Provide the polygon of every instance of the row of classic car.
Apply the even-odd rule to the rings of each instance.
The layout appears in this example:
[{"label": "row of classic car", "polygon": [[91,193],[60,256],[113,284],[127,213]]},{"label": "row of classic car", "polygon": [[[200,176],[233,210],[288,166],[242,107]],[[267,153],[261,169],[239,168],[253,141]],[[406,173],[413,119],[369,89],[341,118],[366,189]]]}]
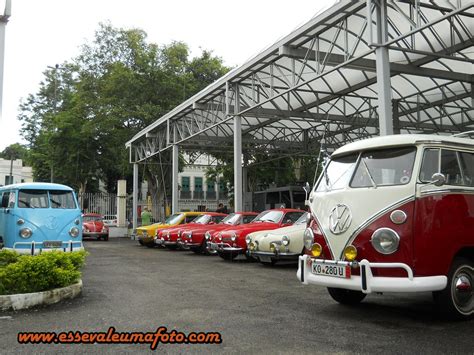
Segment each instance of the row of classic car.
[{"label": "row of classic car", "polygon": [[[312,190],[306,189],[308,193],[306,205],[309,209],[308,217],[303,217],[304,212],[300,210],[276,209],[263,212],[250,223],[232,226],[206,235],[206,248],[227,260],[242,255],[270,264],[284,257],[292,259],[298,254],[298,270],[296,276],[302,284],[327,287],[330,296],[339,303],[352,305],[361,302],[369,293],[431,292],[440,313],[455,319],[471,319],[474,315],[474,147],[473,140],[454,136],[433,136],[412,134],[378,137],[352,143],[337,149],[325,163],[323,170]],[[181,236],[192,234],[192,230],[181,230]],[[303,247],[298,241],[303,233]]]},{"label": "row of classic car", "polygon": [[[154,233],[154,245],[174,249],[191,250],[196,253],[203,254],[216,254],[227,261],[242,256],[248,259],[254,258],[264,263],[274,264],[277,260],[285,259],[296,261],[303,250],[303,243],[304,225],[307,213],[301,210],[280,208],[268,210],[258,214],[254,212],[238,212],[227,215],[215,212],[192,212],[195,219],[191,219],[190,212],[179,212],[181,223],[172,226],[158,223],[150,226],[141,227],[137,228],[137,237],[141,245],[149,246],[150,235]],[[290,237],[292,241],[292,248],[290,253],[289,244]],[[195,213],[201,213],[196,218]],[[261,242],[261,248],[257,247]],[[295,251],[297,247],[300,251]]]}]

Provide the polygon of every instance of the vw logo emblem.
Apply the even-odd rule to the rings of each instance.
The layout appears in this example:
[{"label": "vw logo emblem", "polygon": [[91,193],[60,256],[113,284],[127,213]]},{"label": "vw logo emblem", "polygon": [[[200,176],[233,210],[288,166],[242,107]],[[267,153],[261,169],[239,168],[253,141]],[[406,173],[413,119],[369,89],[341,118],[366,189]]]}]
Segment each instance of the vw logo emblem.
[{"label": "vw logo emblem", "polygon": [[336,235],[344,233],[349,227],[352,221],[352,215],[350,210],[348,206],[343,204],[337,204],[331,211],[329,218],[329,227],[331,232]]},{"label": "vw logo emblem", "polygon": [[58,226],[58,224],[57,219],[53,216],[49,216],[47,219],[46,224],[45,222],[45,227],[51,230],[55,230]]}]

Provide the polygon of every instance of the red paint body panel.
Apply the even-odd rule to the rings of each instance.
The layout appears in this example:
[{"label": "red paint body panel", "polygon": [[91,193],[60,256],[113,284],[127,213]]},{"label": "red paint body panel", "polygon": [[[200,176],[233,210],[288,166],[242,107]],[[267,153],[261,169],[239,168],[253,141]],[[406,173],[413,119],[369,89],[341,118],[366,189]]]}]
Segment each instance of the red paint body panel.
[{"label": "red paint body panel", "polygon": [[416,203],[416,213],[414,234],[415,238],[414,248],[416,252],[415,263],[416,274],[421,276],[434,275],[447,275],[451,263],[453,258],[460,249],[464,247],[474,247],[474,195],[465,193],[429,195],[419,198]]}]

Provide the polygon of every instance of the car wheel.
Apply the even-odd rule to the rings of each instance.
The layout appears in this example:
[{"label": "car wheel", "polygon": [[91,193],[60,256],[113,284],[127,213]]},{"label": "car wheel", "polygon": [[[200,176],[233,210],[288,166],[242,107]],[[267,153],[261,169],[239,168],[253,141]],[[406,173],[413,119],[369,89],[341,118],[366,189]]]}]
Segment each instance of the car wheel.
[{"label": "car wheel", "polygon": [[333,299],[339,303],[346,305],[355,305],[360,303],[366,296],[367,295],[361,292],[362,291],[357,291],[337,288],[333,288],[327,287],[328,291],[330,295]]},{"label": "car wheel", "polygon": [[448,277],[447,287],[441,291],[433,292],[433,297],[438,307],[439,311],[445,318],[458,320],[469,319],[474,316],[474,299],[473,295],[474,273],[474,261],[462,257],[454,258]]},{"label": "car wheel", "polygon": [[140,245],[144,246],[144,242],[142,240],[138,240]]}]

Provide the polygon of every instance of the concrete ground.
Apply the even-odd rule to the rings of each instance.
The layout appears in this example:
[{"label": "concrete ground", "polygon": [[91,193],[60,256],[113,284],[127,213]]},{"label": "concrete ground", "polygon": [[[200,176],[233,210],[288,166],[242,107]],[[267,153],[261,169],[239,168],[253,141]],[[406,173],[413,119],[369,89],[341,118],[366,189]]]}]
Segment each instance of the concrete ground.
[{"label": "concrete ground", "polygon": [[186,333],[193,332],[221,332],[223,343],[218,345],[192,345],[160,344],[156,350],[168,353],[194,352],[243,353],[380,353],[407,354],[411,353],[442,354],[451,353],[474,354],[474,321],[462,322],[446,322],[437,318],[430,294],[408,295],[370,295],[357,307],[340,306],[331,299],[325,288],[301,285],[296,278],[296,268],[293,264],[270,267],[244,261],[226,262],[217,257],[202,256],[187,252],[147,248],[125,238],[113,238],[108,241],[89,241],[84,244],[90,253],[83,273],[84,291],[79,298],[43,308],[13,312],[0,313],[0,353],[122,353],[151,352],[148,345],[129,344],[61,345],[20,345],[17,341],[17,332],[30,331],[94,331],[105,332],[112,325],[119,332],[143,331],[152,332],[162,325]]}]

